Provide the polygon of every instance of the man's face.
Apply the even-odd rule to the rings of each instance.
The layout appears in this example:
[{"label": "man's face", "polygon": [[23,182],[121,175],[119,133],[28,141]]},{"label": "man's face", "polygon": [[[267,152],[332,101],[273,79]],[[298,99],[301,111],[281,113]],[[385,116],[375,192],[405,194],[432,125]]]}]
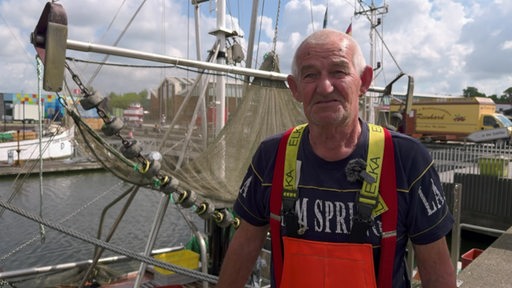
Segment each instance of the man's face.
[{"label": "man's face", "polygon": [[323,126],[328,125],[344,125],[358,118],[358,103],[359,97],[363,92],[361,86],[361,79],[352,62],[353,49],[344,38],[342,41],[337,41],[331,41],[325,45],[315,45],[307,44],[300,48],[297,59],[298,77],[291,80],[295,82],[295,85],[291,84],[290,87],[295,98],[299,101],[303,103],[304,112],[310,123],[310,124]]}]

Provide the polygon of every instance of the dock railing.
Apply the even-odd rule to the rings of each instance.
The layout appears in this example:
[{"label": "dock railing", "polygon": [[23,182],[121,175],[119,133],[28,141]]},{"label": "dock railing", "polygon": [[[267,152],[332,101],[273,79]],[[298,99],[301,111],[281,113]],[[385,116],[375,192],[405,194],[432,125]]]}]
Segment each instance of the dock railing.
[{"label": "dock railing", "polygon": [[512,176],[512,150],[508,145],[480,144],[469,144],[465,145],[429,147],[436,168],[439,173],[449,207],[453,210],[455,198],[453,193],[456,183],[461,184],[460,217],[460,228],[474,231],[495,236],[499,236],[512,225]]},{"label": "dock railing", "polygon": [[[434,166],[439,173],[448,206],[453,214],[455,221],[451,236],[450,251],[452,264],[456,267],[460,259],[461,229],[469,230],[494,236],[499,236],[512,226],[512,179],[512,149],[508,145],[480,144],[470,144],[466,145],[448,145],[429,147],[430,152],[434,161]],[[413,246],[409,242],[408,264],[410,268],[415,268]]]}]

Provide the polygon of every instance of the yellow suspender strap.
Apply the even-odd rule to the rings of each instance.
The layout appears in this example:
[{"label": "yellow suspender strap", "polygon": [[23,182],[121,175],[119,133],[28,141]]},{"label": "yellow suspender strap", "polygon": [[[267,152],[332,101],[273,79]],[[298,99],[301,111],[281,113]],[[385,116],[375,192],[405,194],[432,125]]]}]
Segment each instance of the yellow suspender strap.
[{"label": "yellow suspender strap", "polygon": [[350,236],[350,241],[357,243],[365,243],[367,232],[373,225],[373,220],[377,213],[382,213],[387,210],[384,203],[380,197],[379,190],[379,186],[383,162],[384,150],[384,131],[382,127],[368,123],[369,129],[368,156],[367,157],[365,174],[364,181],[356,202],[357,208],[353,218],[353,223]]},{"label": "yellow suspender strap", "polygon": [[287,228],[287,235],[295,237],[304,233],[307,228],[304,225],[300,224],[295,208],[296,201],[298,198],[298,191],[297,187],[300,176],[300,161],[297,161],[298,148],[304,130],[307,124],[303,124],[294,128],[290,134],[286,144],[286,148],[284,164],[283,186],[282,197],[282,217],[284,217],[284,222]]},{"label": "yellow suspender strap", "polygon": [[372,207],[372,216],[374,217],[384,212],[388,209],[379,194],[379,186],[383,162],[384,148],[384,132],[383,127],[369,123],[368,122],[369,130],[369,138],[368,153],[366,163],[366,173],[370,175],[375,180],[370,183],[364,180],[363,185],[358,197],[358,204],[365,204]]},{"label": "yellow suspender strap", "polygon": [[297,198],[297,188],[298,180],[300,173],[300,165],[297,161],[298,148],[302,135],[307,124],[303,124],[294,128],[290,135],[288,139],[286,150],[283,183],[283,197],[288,198]]}]

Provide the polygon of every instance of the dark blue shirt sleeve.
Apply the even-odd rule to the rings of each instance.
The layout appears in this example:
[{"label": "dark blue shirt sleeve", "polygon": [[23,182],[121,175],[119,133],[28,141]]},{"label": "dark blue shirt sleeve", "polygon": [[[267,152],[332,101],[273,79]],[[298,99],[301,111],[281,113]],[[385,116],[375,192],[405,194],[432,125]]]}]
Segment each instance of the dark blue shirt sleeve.
[{"label": "dark blue shirt sleeve", "polygon": [[454,222],[449,210],[444,192],[437,172],[434,167],[432,159],[427,149],[420,142],[408,137],[398,137],[397,146],[398,147],[395,151],[398,156],[396,160],[399,165],[396,170],[403,170],[396,174],[401,175],[402,179],[397,179],[399,192],[402,196],[399,205],[399,212],[402,220],[401,227],[408,235],[413,243],[418,244],[426,244],[431,243],[443,237],[451,231]]},{"label": "dark blue shirt sleeve", "polygon": [[269,203],[272,179],[278,144],[282,134],[279,134],[263,141],[255,153],[253,157],[252,161],[242,182],[237,199],[234,205],[234,210],[240,218],[255,226],[261,226],[269,224]]}]

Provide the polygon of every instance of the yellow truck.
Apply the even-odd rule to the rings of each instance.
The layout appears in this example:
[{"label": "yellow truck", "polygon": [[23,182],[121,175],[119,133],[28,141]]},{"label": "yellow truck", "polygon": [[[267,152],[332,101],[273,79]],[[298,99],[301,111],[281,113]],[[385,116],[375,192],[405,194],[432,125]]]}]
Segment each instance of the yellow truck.
[{"label": "yellow truck", "polygon": [[444,141],[462,141],[460,140],[475,142],[499,142],[508,141],[512,135],[512,122],[505,116],[496,112],[496,106],[492,99],[483,97],[471,97],[467,98],[456,97],[452,98],[422,98],[413,100],[410,113],[404,113],[405,109],[405,105],[396,100],[391,101],[389,108],[389,113],[395,120],[394,124],[399,131],[422,140],[426,142],[439,140]]}]

